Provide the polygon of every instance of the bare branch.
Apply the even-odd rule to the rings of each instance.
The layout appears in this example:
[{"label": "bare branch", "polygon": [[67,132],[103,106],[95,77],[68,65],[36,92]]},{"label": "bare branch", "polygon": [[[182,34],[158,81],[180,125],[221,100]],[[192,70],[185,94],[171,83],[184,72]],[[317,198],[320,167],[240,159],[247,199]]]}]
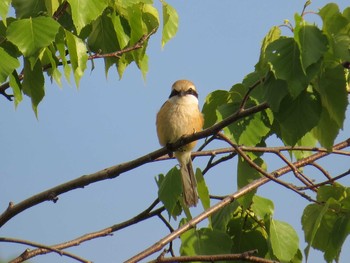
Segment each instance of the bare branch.
[{"label": "bare branch", "polygon": [[134,217],[121,223],[113,225],[104,229],[94,232],[86,234],[82,236],[69,241],[63,243],[50,246],[35,246],[39,249],[32,250],[28,250],[24,253],[18,257],[11,261],[11,263],[18,263],[27,260],[36,256],[58,251],[60,253],[62,249],[80,245],[82,243],[94,239],[111,235],[112,233],[130,226],[143,221],[152,217],[161,215],[161,214],[165,209],[164,207],[160,207],[152,212],[152,211],[159,202],[159,199],[156,199],[150,206],[140,213]]},{"label": "bare branch", "polygon": [[[66,256],[76,260],[80,262],[87,263],[91,263],[91,261],[87,260],[68,252],[66,252],[56,248],[42,244],[26,240],[12,238],[6,237],[0,237],[0,242],[4,242],[22,244],[43,249],[44,249],[51,252],[55,252],[61,256]],[[26,257],[30,250],[26,250],[18,257],[24,259],[21,261],[25,261]],[[15,261],[10,261],[10,263],[14,262]]]}]

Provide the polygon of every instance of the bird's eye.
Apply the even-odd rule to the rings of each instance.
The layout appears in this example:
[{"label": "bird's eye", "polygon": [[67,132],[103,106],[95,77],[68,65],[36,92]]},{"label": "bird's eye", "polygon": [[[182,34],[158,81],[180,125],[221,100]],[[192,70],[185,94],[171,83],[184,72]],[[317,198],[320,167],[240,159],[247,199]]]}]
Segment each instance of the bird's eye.
[{"label": "bird's eye", "polygon": [[190,88],[186,91],[186,95],[187,94],[193,95],[198,98],[198,94],[197,94],[196,90],[192,89],[194,88]]}]

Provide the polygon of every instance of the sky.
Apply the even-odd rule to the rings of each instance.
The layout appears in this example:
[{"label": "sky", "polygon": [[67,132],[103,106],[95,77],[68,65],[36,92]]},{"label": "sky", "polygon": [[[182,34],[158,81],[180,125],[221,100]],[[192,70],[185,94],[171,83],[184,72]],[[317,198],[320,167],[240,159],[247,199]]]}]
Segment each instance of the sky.
[{"label": "sky", "polygon": [[[62,88],[47,82],[45,98],[39,106],[39,115],[37,120],[31,108],[30,99],[26,97],[17,109],[4,98],[0,96],[0,211],[4,211],[10,201],[17,203],[37,193],[85,174],[90,174],[110,166],[131,160],[160,148],[155,131],[155,115],[168,96],[172,83],[179,79],[189,79],[195,83],[199,93],[199,100],[202,107],[207,94],[218,89],[228,90],[233,84],[241,82],[245,75],[253,71],[259,56],[261,41],[272,26],[282,24],[285,18],[293,21],[294,13],[302,11],[304,0],[284,0],[216,1],[202,0],[182,1],[168,0],[170,4],[178,11],[180,22],[178,34],[162,50],[160,31],[150,39],[148,50],[149,60],[149,71],[145,81],[135,65],[130,66],[120,81],[116,71],[111,69],[106,79],[102,61],[95,61],[96,67],[94,71],[87,70],[78,89],[65,81]],[[61,195],[57,203],[45,202],[18,215],[0,229],[0,236],[14,237],[50,245],[63,242],[126,220],[144,210],[157,196],[156,175],[165,173],[176,164],[175,160],[148,164],[124,174],[113,180],[104,181]],[[112,236],[97,239],[67,250],[95,262],[122,262],[156,242],[169,232],[159,220],[152,219],[117,232]],[[302,251],[305,247],[300,221],[302,212],[307,202],[288,190],[271,183],[259,189],[258,194],[275,201],[275,219],[286,221],[298,231]],[[231,161],[209,172],[206,181],[212,194],[222,195],[236,192],[236,163]],[[23,252],[28,246],[0,243],[0,259],[8,259]],[[30,262],[73,262],[68,258],[52,254],[34,258]],[[308,262],[322,262],[323,255],[312,249]],[[344,245],[340,263],[350,256],[350,243],[348,239]],[[350,167],[331,159],[331,164],[339,173]],[[313,1],[308,10],[317,10],[329,1]],[[270,172],[280,166],[272,157],[268,162]],[[204,168],[207,159],[196,160],[193,165]],[[343,129],[349,132],[350,124],[348,119]],[[200,206],[192,211],[194,215],[202,211]],[[337,1],[343,10],[346,1]],[[344,132],[339,135],[338,142],[346,136]],[[344,179],[343,183],[349,185],[350,179]],[[271,145],[276,142],[271,138]],[[318,19],[310,15],[310,19]]]}]

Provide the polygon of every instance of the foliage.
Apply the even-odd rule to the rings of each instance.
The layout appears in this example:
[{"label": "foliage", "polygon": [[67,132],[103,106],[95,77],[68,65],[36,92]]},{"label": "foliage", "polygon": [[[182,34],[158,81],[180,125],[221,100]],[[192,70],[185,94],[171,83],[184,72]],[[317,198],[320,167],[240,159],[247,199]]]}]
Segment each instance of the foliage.
[{"label": "foliage", "polygon": [[[273,27],[266,35],[262,44],[260,58],[255,67],[255,71],[247,75],[242,83],[234,85],[229,91],[217,90],[208,95],[203,110],[205,117],[205,127],[209,128],[242,109],[242,100],[246,100],[244,107],[251,107],[266,102],[270,105],[268,110],[254,114],[233,123],[224,129],[225,135],[235,144],[247,146],[264,146],[271,135],[276,135],[285,146],[294,146],[315,147],[318,143],[330,151],[338,134],[343,127],[348,100],[349,78],[347,64],[350,59],[350,7],[341,12],[336,4],[328,4],[316,13],[322,20],[322,28],[305,20],[305,13],[295,15],[294,26],[288,21],[283,25],[290,30],[289,34],[283,36],[281,27]],[[301,262],[302,258],[297,234],[289,224],[273,219],[273,202],[256,195],[254,190],[235,201],[210,217],[212,223],[207,227],[185,232],[181,237],[182,243],[180,252],[184,255],[191,255],[211,253],[241,253],[257,248],[259,256],[285,262]],[[336,184],[332,186],[323,186],[318,189],[317,200],[305,208],[302,220],[305,238],[308,243],[305,253],[307,259],[311,247],[322,250],[327,263],[338,259],[342,245],[349,234],[349,189]],[[237,181],[238,187],[242,188],[261,176],[261,172],[243,158],[238,158]],[[267,172],[267,165],[259,152],[250,152],[246,155],[259,167]],[[224,251],[216,249],[215,245],[224,239],[230,244]],[[312,153],[295,151],[294,156],[298,160]],[[209,248],[203,240],[214,245]],[[199,247],[206,248],[199,251]]]},{"label": "foliage", "polygon": [[[104,58],[106,75],[111,67],[115,65],[121,78],[127,66],[134,61],[144,76],[148,70],[148,58],[146,52],[148,38],[158,29],[160,22],[158,11],[154,6],[152,0],[136,1],[125,1],[89,0],[85,1],[65,0],[7,0],[0,3],[0,14],[3,19],[0,23],[0,54],[3,59],[0,62],[0,83],[3,83],[0,90],[6,96],[5,90],[9,85],[12,89],[16,106],[22,99],[22,92],[31,98],[34,111],[37,115],[37,106],[45,95],[45,83],[44,72],[60,86],[62,75],[60,68],[62,65],[65,78],[70,81],[71,73],[77,86],[87,67],[87,61],[99,58]],[[162,0],[163,14],[162,46],[176,34],[178,17],[175,9]],[[6,17],[11,5],[14,9],[17,18]],[[6,98],[13,99],[8,94]],[[22,70],[18,70],[22,66]]]},{"label": "foliage", "polygon": [[[350,55],[350,7],[341,12],[336,4],[328,4],[316,13],[306,14],[307,2],[301,14],[295,14],[293,26],[288,20],[281,26],[272,27],[263,40],[259,59],[253,72],[249,73],[241,83],[236,84],[229,90],[217,90],[208,95],[204,106],[205,126],[211,136],[202,148],[217,138],[231,145],[228,155],[214,162],[217,152],[213,152],[206,168],[197,170],[198,192],[204,211],[202,215],[192,218],[189,208],[184,205],[181,195],[182,189],[178,168],[174,167],[165,175],[160,175],[156,178],[159,199],[143,212],[123,224],[111,227],[99,236],[104,236],[132,224],[157,215],[172,232],[169,236],[146,251],[151,255],[180,235],[181,243],[180,252],[182,256],[226,254],[241,254],[243,260],[246,252],[257,250],[257,257],[284,262],[302,262],[302,254],[297,233],[289,224],[274,218],[274,205],[272,201],[256,194],[257,187],[267,182],[275,182],[312,202],[305,208],[301,221],[307,246],[304,251],[307,260],[311,247],[322,251],[327,262],[338,261],[343,244],[350,232],[350,188],[341,185],[320,168],[327,178],[318,184],[302,173],[302,168],[320,158],[337,150],[335,140],[344,123],[348,104]],[[121,78],[129,63],[135,62],[144,76],[147,71],[147,40],[160,25],[158,12],[151,0],[137,1],[115,1],[99,0],[75,1],[7,0],[0,3],[0,14],[4,20],[0,23],[0,54],[4,59],[0,61],[0,78],[3,96],[8,85],[12,88],[16,106],[22,99],[22,93],[30,97],[36,114],[38,105],[45,95],[45,73],[60,85],[62,76],[60,66],[67,80],[73,75],[77,86],[87,67],[87,61],[99,58],[104,58],[106,75],[112,66],[116,67]],[[8,208],[0,217],[0,226],[18,213],[41,202],[54,199],[50,194],[58,195],[94,182],[117,177],[121,173],[156,159],[167,151],[164,149],[141,158],[67,183],[37,195],[33,199]],[[214,197],[221,200],[214,205],[204,178],[210,168],[237,155],[237,192],[227,197]],[[177,33],[178,18],[175,9],[162,0],[163,23],[162,46]],[[276,155],[287,166],[270,173],[264,157],[269,153]],[[303,187],[297,187],[278,178],[288,172],[293,172]],[[267,147],[270,136],[278,136],[282,147]],[[172,229],[169,221],[181,217],[183,211],[185,215],[177,230]],[[307,21],[306,16],[319,16],[322,22],[321,27]],[[16,18],[6,18],[11,3],[16,12]],[[250,114],[243,114],[260,105],[267,106]],[[197,223],[207,218],[207,226],[198,227]],[[224,134],[218,133],[217,124],[222,124]],[[168,214],[168,221],[161,214],[165,209]],[[160,208],[153,210],[160,201],[164,205]],[[281,30],[287,27],[287,33],[283,35]],[[284,155],[283,151],[289,152],[289,159]],[[303,190],[312,192],[309,197]],[[315,151],[314,158],[307,158]],[[349,147],[349,138],[344,145]],[[81,237],[79,243],[87,240]],[[23,204],[24,208],[15,209]],[[231,118],[231,122],[224,122]]]}]

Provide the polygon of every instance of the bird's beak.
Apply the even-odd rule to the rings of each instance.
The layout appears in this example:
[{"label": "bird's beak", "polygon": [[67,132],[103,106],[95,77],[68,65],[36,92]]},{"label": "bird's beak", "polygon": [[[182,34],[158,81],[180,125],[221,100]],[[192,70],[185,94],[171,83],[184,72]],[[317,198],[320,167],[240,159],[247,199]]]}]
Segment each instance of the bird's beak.
[{"label": "bird's beak", "polygon": [[187,95],[186,91],[180,91],[179,96],[181,97]]}]

